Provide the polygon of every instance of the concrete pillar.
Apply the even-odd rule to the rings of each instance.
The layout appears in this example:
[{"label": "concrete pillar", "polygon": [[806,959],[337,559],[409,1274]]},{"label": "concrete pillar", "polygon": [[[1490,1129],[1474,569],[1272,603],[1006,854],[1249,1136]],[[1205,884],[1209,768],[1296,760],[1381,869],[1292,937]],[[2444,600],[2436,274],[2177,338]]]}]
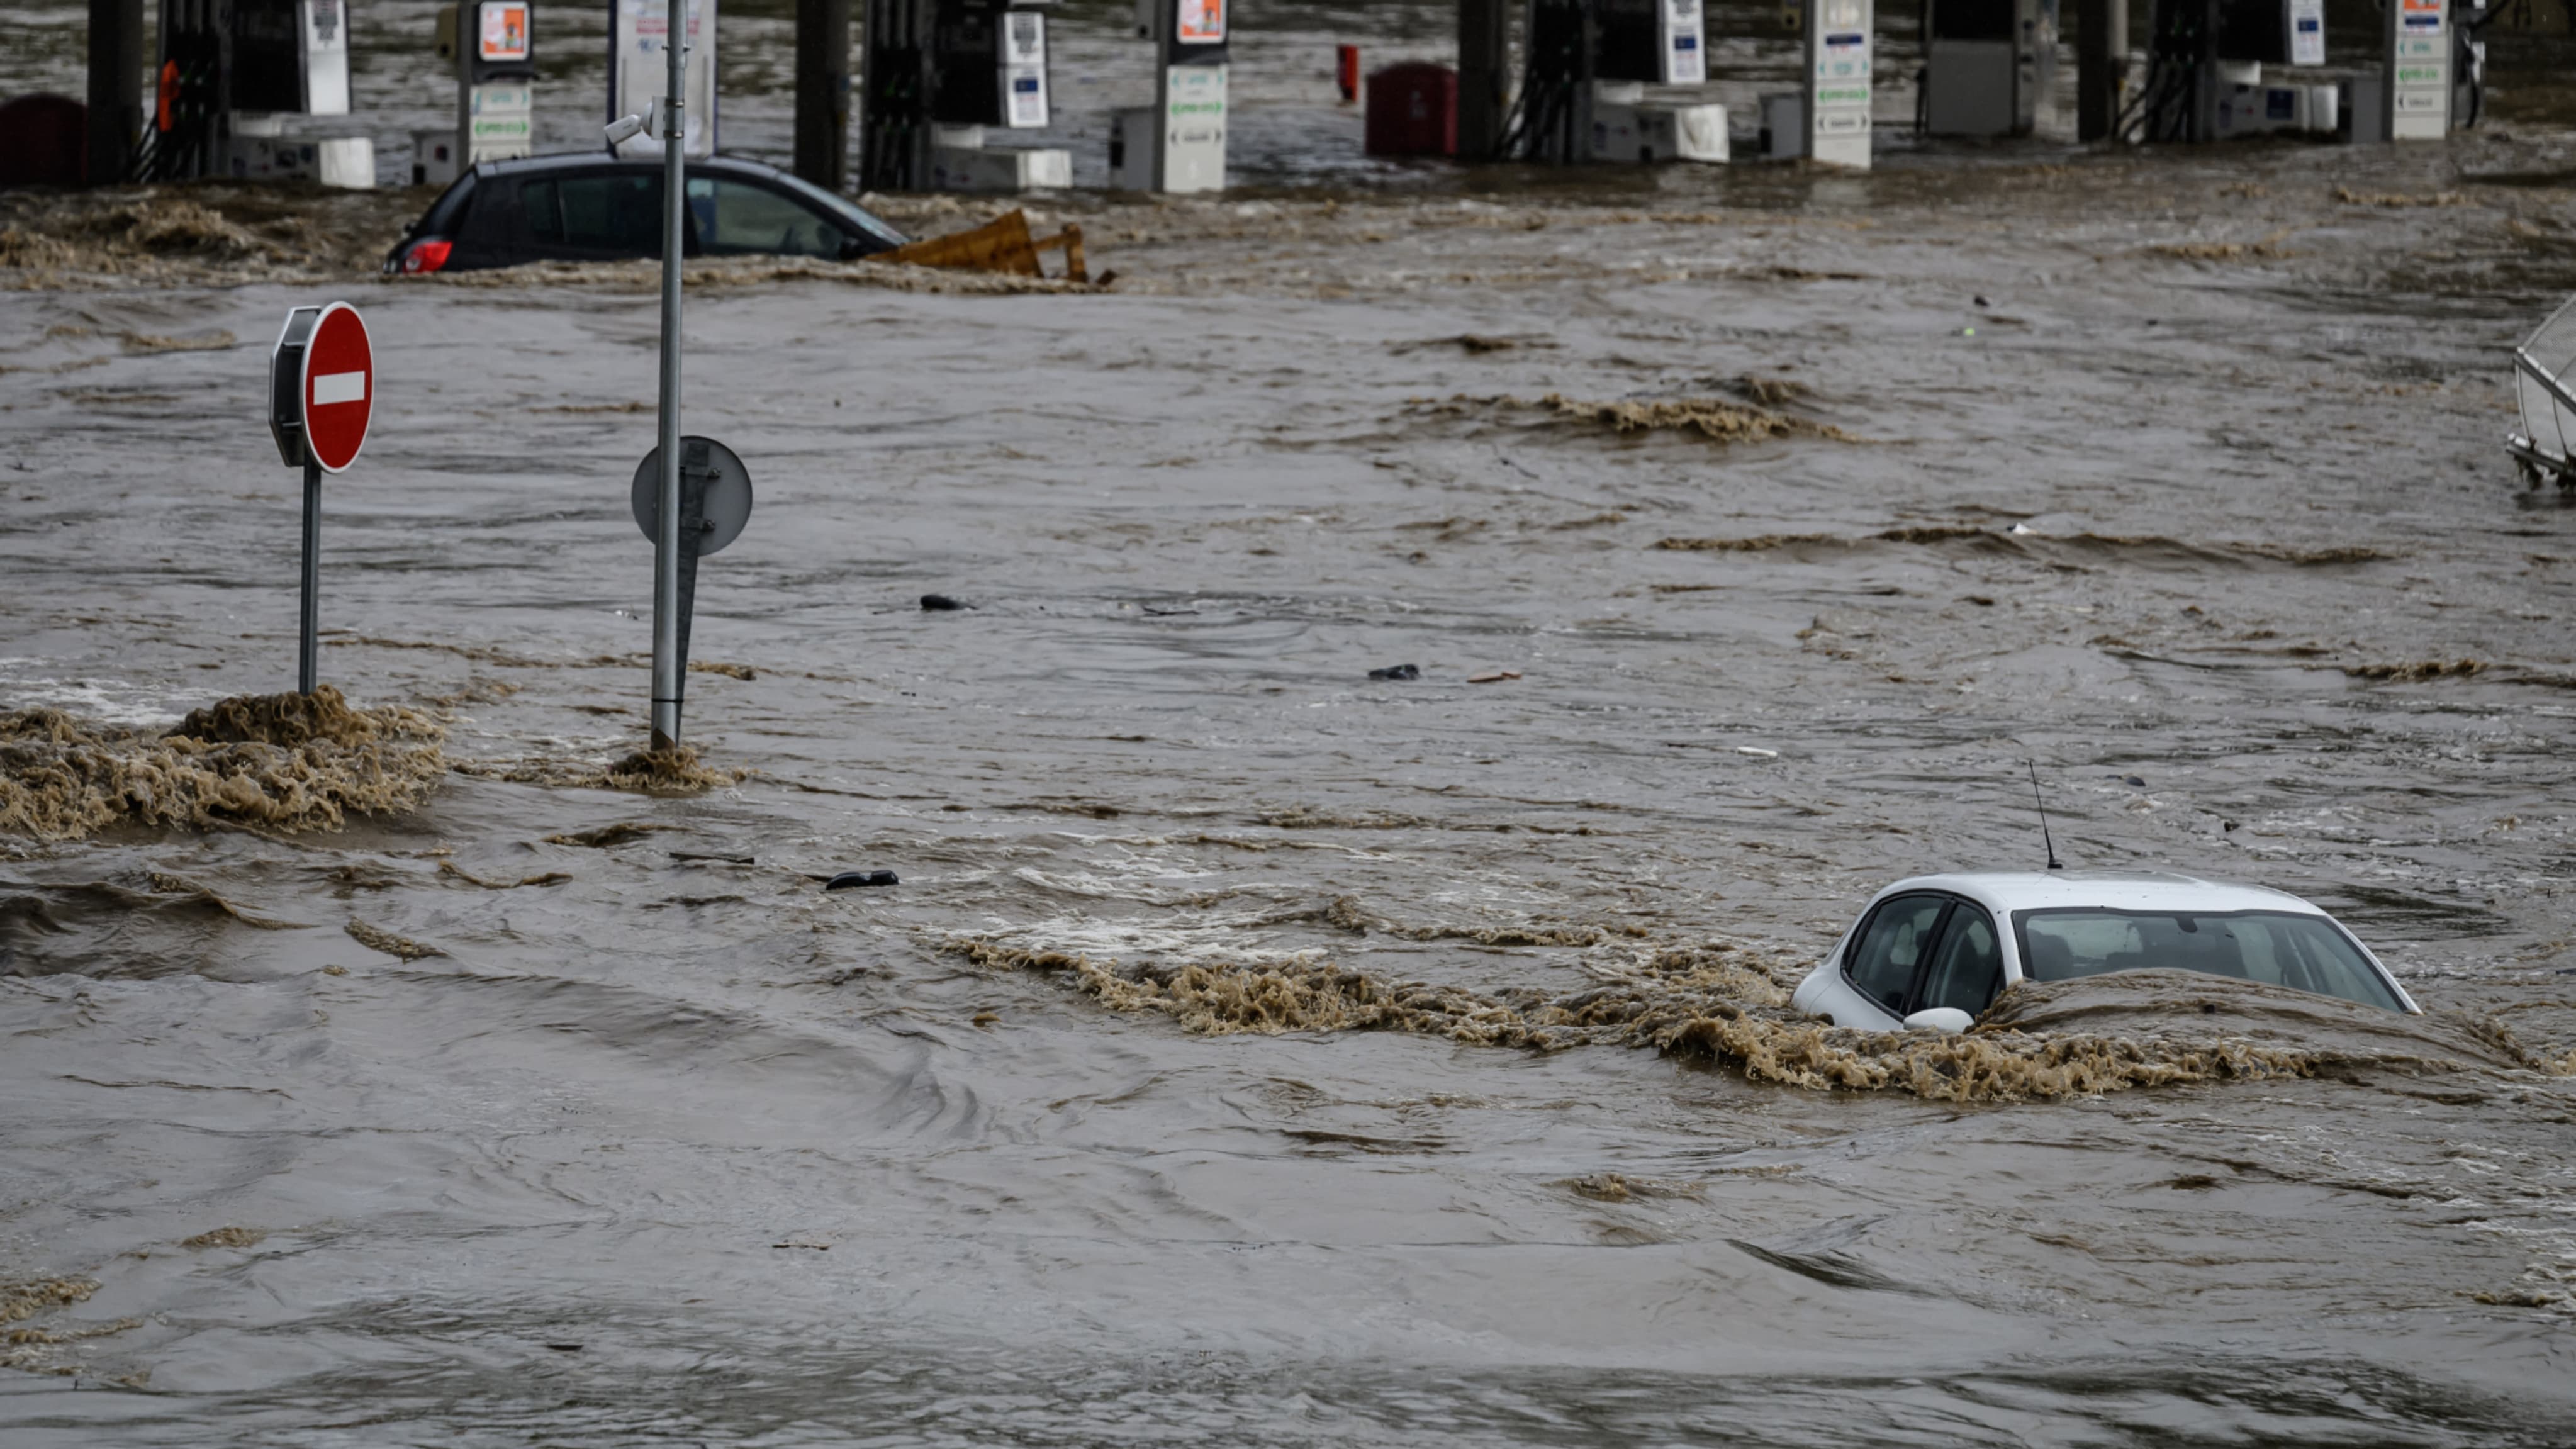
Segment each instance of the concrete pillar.
[{"label": "concrete pillar", "polygon": [[834,193],[842,190],[847,174],[847,142],[850,114],[850,0],[796,0],[794,175]]},{"label": "concrete pillar", "polygon": [[1494,160],[1507,110],[1509,85],[1508,0],[1458,0],[1457,159],[1474,162]]},{"label": "concrete pillar", "polygon": [[143,123],[141,99],[144,23],[142,0],[89,0],[86,181],[93,186],[124,181]]},{"label": "concrete pillar", "polygon": [[2129,28],[2127,0],[2081,0],[2078,22],[2078,131],[2081,142],[2116,140],[2117,117],[2123,105],[2128,52]]}]

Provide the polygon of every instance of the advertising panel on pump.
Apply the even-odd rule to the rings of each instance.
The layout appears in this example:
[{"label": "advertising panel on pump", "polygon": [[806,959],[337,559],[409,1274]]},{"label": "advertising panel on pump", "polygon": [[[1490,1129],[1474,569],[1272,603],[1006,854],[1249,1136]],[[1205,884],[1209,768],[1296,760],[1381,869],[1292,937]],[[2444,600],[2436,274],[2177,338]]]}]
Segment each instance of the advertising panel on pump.
[{"label": "advertising panel on pump", "polygon": [[1225,0],[1179,0],[1176,36],[1178,43],[1186,45],[1213,45],[1226,43],[1226,23]]}]

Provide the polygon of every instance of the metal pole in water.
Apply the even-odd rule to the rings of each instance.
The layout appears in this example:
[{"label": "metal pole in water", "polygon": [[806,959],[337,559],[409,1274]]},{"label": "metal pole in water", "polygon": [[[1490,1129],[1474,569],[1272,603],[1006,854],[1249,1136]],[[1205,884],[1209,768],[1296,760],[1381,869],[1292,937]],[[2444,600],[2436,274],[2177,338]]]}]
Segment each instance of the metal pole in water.
[{"label": "metal pole in water", "polygon": [[1507,110],[1509,33],[1508,6],[1501,0],[1459,0],[1457,30],[1459,54],[1456,101],[1458,160],[1469,162],[1494,161]]},{"label": "metal pole in water", "polygon": [[308,449],[303,468],[303,542],[301,592],[301,624],[299,640],[299,693],[310,696],[318,684],[318,561],[322,468]]},{"label": "metal pole in water", "polygon": [[676,749],[680,742],[680,583],[681,513],[680,496],[682,255],[685,237],[684,144],[683,104],[688,0],[665,0],[667,73],[663,119],[665,211],[662,264],[658,507],[655,553],[654,660],[652,682],[651,747],[658,752]]},{"label": "metal pole in water", "polygon": [[2120,111],[2124,109],[2125,74],[2128,61],[2129,28],[2127,0],[2082,0],[2077,19],[2078,74],[2079,80],[2078,115],[2079,141],[2122,140],[2116,133]]}]

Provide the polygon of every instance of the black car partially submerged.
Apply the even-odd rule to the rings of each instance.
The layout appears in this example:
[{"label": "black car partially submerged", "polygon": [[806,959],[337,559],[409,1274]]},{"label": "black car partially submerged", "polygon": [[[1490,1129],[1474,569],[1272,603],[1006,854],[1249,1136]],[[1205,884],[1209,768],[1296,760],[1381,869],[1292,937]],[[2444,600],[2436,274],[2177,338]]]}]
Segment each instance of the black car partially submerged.
[{"label": "black car partially submerged", "polygon": [[[660,257],[662,251],[664,167],[659,159],[622,159],[603,153],[572,153],[481,163],[459,177],[389,252],[383,270],[393,275],[503,267],[544,260],[622,260]],[[907,237],[850,201],[757,161],[722,157],[686,163],[687,256],[772,254],[847,260],[902,246]]]}]

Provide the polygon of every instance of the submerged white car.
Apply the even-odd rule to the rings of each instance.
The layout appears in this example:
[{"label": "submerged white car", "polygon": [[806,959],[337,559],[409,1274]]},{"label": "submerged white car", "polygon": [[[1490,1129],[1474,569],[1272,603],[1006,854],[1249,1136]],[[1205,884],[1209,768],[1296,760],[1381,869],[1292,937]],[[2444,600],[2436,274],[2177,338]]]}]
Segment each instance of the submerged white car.
[{"label": "submerged white car", "polygon": [[1876,896],[1830,956],[1807,976],[1792,997],[1796,1009],[1854,1029],[1963,1031],[2009,984],[2024,980],[2047,982],[2132,970],[2180,970],[2271,984],[2405,1013],[2421,1011],[2380,962],[2322,909],[2283,892],[2162,872],[1978,872],[1917,877],[1896,883]]}]

